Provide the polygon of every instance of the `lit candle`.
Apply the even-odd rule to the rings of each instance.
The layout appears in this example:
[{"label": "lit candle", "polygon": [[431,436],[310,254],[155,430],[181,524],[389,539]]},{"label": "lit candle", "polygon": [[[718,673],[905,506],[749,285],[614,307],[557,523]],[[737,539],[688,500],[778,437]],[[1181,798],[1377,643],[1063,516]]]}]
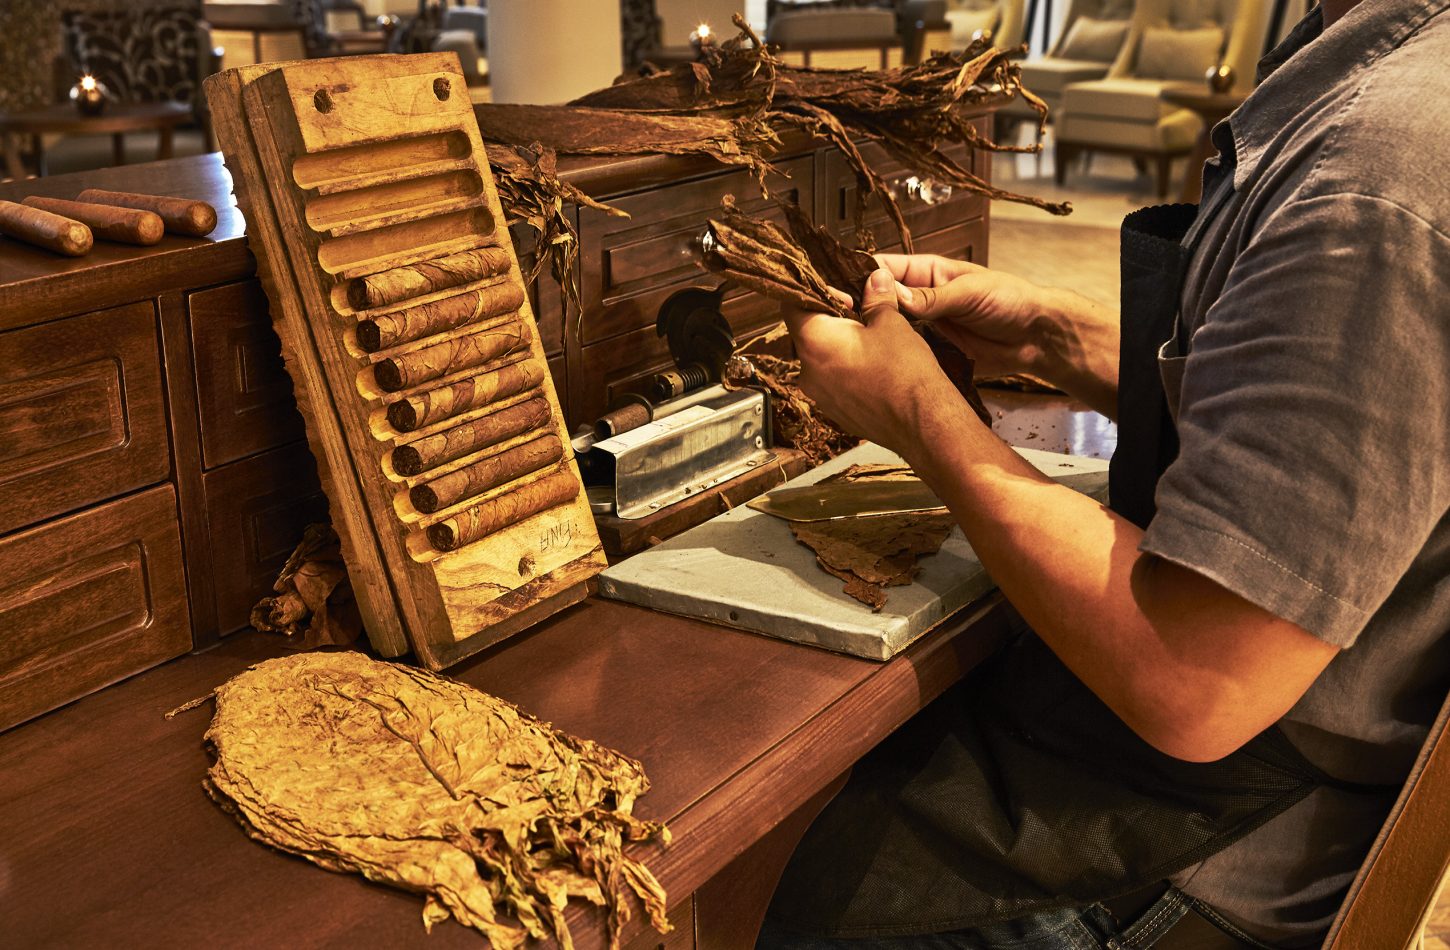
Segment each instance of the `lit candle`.
[{"label": "lit candle", "polygon": [[701,22],[689,36],[690,43],[697,51],[713,44],[713,32],[708,24]]},{"label": "lit candle", "polygon": [[78,83],[71,88],[69,96],[76,107],[83,115],[97,115],[104,109],[108,92],[105,87],[91,74],[82,74]]}]

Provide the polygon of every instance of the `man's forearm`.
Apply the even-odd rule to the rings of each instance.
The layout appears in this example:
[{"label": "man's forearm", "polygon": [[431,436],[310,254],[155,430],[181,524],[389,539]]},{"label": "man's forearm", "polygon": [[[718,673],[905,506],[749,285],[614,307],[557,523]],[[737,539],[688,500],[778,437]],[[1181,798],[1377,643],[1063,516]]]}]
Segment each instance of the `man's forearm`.
[{"label": "man's forearm", "polygon": [[[1161,750],[1181,758],[1202,760],[1222,757],[1280,718],[1335,653],[1295,627],[1273,617],[1199,575],[1139,553],[1142,531],[1090,498],[1050,481],[977,422],[964,407],[951,402],[926,413],[915,443],[905,451],[909,462],[949,506],[989,573],[1025,619],[1069,667],[1138,734]],[[1303,658],[1296,653],[1288,668],[1264,659],[1280,635],[1298,637],[1285,643],[1309,650]]]},{"label": "man's forearm", "polygon": [[1074,292],[1058,288],[1040,288],[1041,294],[1033,327],[1040,349],[1035,373],[1112,419],[1116,419],[1120,342],[1120,317],[1109,308]]}]

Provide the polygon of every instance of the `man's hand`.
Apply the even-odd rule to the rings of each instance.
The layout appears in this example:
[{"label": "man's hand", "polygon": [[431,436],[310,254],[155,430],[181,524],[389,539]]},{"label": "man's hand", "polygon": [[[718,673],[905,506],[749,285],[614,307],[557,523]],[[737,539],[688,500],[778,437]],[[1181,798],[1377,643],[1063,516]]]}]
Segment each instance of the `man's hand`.
[{"label": "man's hand", "polygon": [[1041,287],[1020,278],[966,262],[930,255],[880,254],[876,260],[896,277],[901,310],[914,317],[928,322],[977,363],[978,376],[1026,373],[1046,379],[1112,418],[1116,413],[1119,337],[1119,319],[1107,308],[1070,291]]},{"label": "man's hand", "polygon": [[860,323],[825,314],[797,312],[783,314],[801,361],[800,387],[818,405],[824,414],[849,431],[905,455],[913,453],[925,418],[945,401],[961,402],[961,398],[940,367],[927,345],[896,309],[895,280],[884,268],[871,275],[864,291]]}]

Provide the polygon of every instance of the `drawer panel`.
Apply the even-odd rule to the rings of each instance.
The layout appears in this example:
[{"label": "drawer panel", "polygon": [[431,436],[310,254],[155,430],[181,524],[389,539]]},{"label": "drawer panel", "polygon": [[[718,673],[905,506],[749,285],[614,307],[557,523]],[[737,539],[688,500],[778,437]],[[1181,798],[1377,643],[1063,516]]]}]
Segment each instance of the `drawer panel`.
[{"label": "drawer panel", "polygon": [[[658,336],[652,325],[620,337],[584,348],[578,369],[570,368],[571,395],[567,420],[571,430],[579,425],[593,422],[621,395],[631,392],[648,393],[649,375],[674,365],[665,340]],[[779,320],[779,305],[756,294],[750,294],[727,300],[722,308],[739,344],[761,329]]]},{"label": "drawer panel", "polygon": [[261,597],[270,593],[277,574],[297,544],[307,524],[328,519],[327,503],[318,481],[314,460],[304,443],[294,443],[206,473],[203,478],[216,602],[216,629],[222,636],[248,626],[251,609]]},{"label": "drawer panel", "polygon": [[0,729],[6,728],[190,650],[191,638],[174,490],[168,484],[0,539],[0,563],[5,567],[0,583]]},{"label": "drawer panel", "polygon": [[195,356],[197,394],[204,468],[213,468],[304,437],[303,423],[295,405],[291,383],[281,357],[281,343],[271,327],[267,300],[258,281],[249,280],[188,294],[189,321]]},{"label": "drawer panel", "polygon": [[166,479],[171,471],[155,314],[151,302],[144,302],[0,334],[0,534]]},{"label": "drawer panel", "polygon": [[[822,150],[822,194],[821,221],[849,243],[854,243],[855,211],[858,189],[855,176],[837,149]],[[915,238],[984,213],[987,202],[984,196],[958,191],[932,204],[920,197],[900,196],[898,201]],[[906,180],[910,177],[905,168],[877,144],[867,144],[860,151],[874,170],[904,191]],[[881,200],[873,196],[868,203],[867,221],[880,247],[898,242],[897,232],[887,216]],[[969,161],[968,168],[981,178],[989,174],[987,153],[959,145],[948,149],[948,154],[960,161]],[[990,117],[984,117],[973,122],[982,134],[991,134]]]},{"label": "drawer panel", "polygon": [[[705,223],[725,195],[737,195],[744,209],[782,221],[773,200],[761,198],[759,189],[747,171],[723,173],[622,198],[608,198],[609,203],[631,214],[629,219],[608,216],[590,207],[579,210],[582,272],[581,293],[584,309],[582,343],[586,345],[654,325],[659,307],[672,292],[692,284],[717,284],[695,264],[696,241],[704,232]],[[812,155],[781,162],[779,168],[789,178],[770,176],[772,192],[812,205],[814,162]],[[743,296],[743,291],[735,291],[732,296]]]},{"label": "drawer panel", "polygon": [[986,218],[975,218],[951,227],[918,237],[916,241],[917,253],[930,254],[987,265],[988,229]]}]

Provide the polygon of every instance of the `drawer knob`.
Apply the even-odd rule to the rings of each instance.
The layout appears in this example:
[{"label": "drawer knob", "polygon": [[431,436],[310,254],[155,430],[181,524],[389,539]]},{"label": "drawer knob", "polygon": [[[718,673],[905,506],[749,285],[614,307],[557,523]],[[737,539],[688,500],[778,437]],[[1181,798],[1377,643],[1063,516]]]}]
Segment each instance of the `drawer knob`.
[{"label": "drawer knob", "polygon": [[928,178],[922,178],[914,175],[905,178],[895,179],[891,184],[892,190],[896,198],[914,201],[927,206],[932,206],[949,200],[953,193],[952,185],[935,182]]}]

